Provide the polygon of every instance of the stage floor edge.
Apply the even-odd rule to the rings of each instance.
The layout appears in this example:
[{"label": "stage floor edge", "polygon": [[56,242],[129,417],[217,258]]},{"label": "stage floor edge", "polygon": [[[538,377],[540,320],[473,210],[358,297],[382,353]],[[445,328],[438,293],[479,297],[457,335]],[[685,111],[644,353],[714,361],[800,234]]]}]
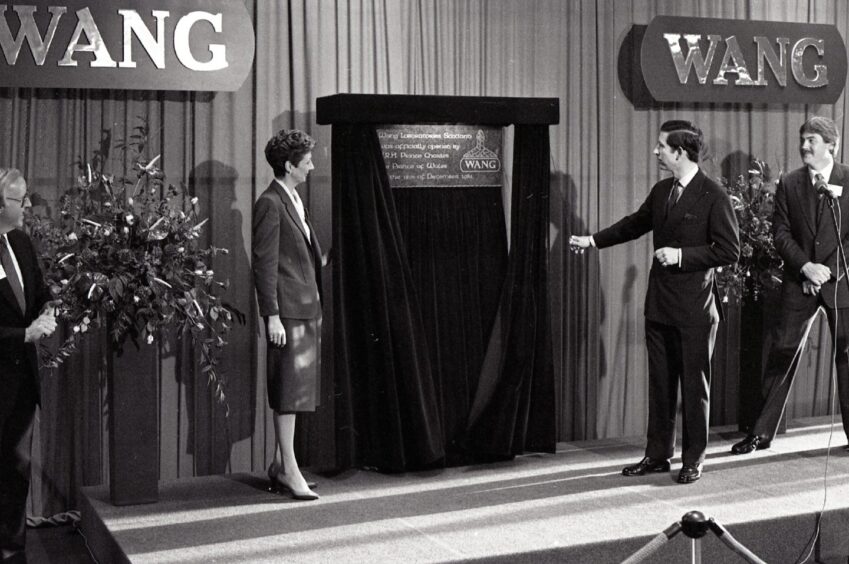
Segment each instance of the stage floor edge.
[{"label": "stage floor edge", "polygon": [[[766,449],[744,456],[732,456],[729,446],[743,435],[730,427],[713,429],[703,479],[687,486],[675,483],[681,460],[674,458],[671,472],[627,479],[620,468],[641,459],[643,438],[614,439],[561,443],[556,454],[527,454],[507,462],[392,475],[357,470],[327,477],[310,475],[319,482],[320,501],[298,502],[268,491],[265,475],[240,473],[161,482],[159,503],[119,507],[111,506],[107,487],[83,488],[82,529],[100,563],[321,562],[621,562],[689,511],[697,510],[723,524],[731,534],[766,562],[796,561],[805,551],[819,523],[821,537],[812,549],[819,562],[846,562],[849,549],[849,454],[839,419],[817,418],[795,422]],[[694,541],[679,533],[645,562],[689,562]],[[697,543],[704,562],[738,562],[742,561],[711,533]]]}]

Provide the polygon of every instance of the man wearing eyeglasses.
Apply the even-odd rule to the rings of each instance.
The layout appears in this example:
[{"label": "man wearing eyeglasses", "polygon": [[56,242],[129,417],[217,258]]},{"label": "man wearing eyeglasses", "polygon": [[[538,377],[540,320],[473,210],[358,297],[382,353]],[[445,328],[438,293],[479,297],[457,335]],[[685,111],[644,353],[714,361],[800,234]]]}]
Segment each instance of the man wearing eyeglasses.
[{"label": "man wearing eyeglasses", "polygon": [[23,231],[25,209],[30,206],[26,182],[18,169],[0,169],[0,368],[0,472],[0,561],[5,562],[26,562],[25,551],[26,502],[30,482],[31,448],[36,409],[40,396],[37,354],[35,343],[54,332],[57,325],[53,308],[48,305],[49,296],[32,242]]}]

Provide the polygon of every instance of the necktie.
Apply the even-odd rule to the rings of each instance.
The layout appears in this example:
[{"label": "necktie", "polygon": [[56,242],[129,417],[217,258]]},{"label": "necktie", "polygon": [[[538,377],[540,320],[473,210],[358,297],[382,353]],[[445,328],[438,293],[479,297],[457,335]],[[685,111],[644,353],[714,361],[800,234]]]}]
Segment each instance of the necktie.
[{"label": "necktie", "polygon": [[9,245],[7,236],[3,235],[2,239],[0,239],[0,262],[5,272],[10,285],[16,298],[22,314],[26,312],[26,306],[24,290],[10,253],[8,245]]},{"label": "necktie", "polygon": [[680,196],[683,191],[683,186],[676,180],[675,180],[669,194],[667,202],[666,210],[667,216],[677,203]]},{"label": "necktie", "polygon": [[819,172],[815,174],[814,181],[814,187],[817,192],[818,199],[817,212],[817,225],[819,224],[823,212],[826,196],[819,193],[819,186],[826,185],[826,183],[823,175]]}]

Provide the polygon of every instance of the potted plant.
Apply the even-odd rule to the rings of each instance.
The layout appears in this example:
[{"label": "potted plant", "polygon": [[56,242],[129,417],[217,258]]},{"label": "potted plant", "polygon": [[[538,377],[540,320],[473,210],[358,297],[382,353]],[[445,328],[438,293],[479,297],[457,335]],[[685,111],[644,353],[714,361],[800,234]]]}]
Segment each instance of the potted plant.
[{"label": "potted plant", "polygon": [[717,269],[717,283],[723,296],[723,301],[740,304],[746,300],[758,301],[764,293],[780,287],[783,262],[774,247],[772,232],[772,219],[777,179],[772,179],[769,168],[764,161],[753,160],[748,171],[748,176],[738,175],[732,182],[724,178],[719,180],[726,189],[738,220],[741,246],[740,258],[736,264]]},{"label": "potted plant", "polygon": [[740,174],[732,181],[720,179],[729,194],[738,222],[741,246],[740,257],[737,264],[717,269],[717,282],[724,303],[740,307],[740,321],[738,423],[741,431],[748,431],[761,407],[761,377],[765,354],[768,350],[770,329],[776,323],[783,262],[775,249],[772,233],[772,220],[776,187],[780,174],[774,178],[765,162],[753,159],[746,176]]},{"label": "potted plant", "polygon": [[[235,316],[242,316],[222,300],[220,293],[228,289],[227,281],[216,280],[211,261],[218,254],[227,254],[227,249],[201,245],[200,236],[206,220],[199,217],[198,198],[167,182],[160,166],[160,156],[147,157],[149,130],[147,122],[135,127],[128,141],[117,144],[119,166],[130,172],[120,176],[108,173],[110,145],[108,136],[91,160],[77,162],[78,173],[72,186],[60,196],[56,218],[34,216],[29,223],[31,233],[38,246],[44,275],[67,335],[57,350],[41,349],[42,365],[55,368],[75,352],[81,339],[96,329],[106,330],[112,354],[108,358],[110,442],[110,488],[113,503],[122,504],[156,501],[158,494],[157,392],[153,369],[147,376],[137,357],[119,367],[128,340],[143,351],[167,333],[190,337],[200,354],[200,364],[218,400],[226,411],[223,375],[217,365]],[[155,348],[147,351],[148,364],[156,364]]]}]

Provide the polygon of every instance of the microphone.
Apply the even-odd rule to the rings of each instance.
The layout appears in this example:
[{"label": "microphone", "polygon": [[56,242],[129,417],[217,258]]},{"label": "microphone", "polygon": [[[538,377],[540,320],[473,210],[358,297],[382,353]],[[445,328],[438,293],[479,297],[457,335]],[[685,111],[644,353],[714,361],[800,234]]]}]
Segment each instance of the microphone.
[{"label": "microphone", "polygon": [[821,200],[824,195],[828,200],[830,207],[836,199],[842,196],[843,189],[843,185],[828,185],[824,179],[820,177],[815,182],[815,188]]},{"label": "microphone", "polygon": [[815,183],[815,187],[817,194],[819,194],[820,199],[824,196],[832,199],[836,197],[831,193],[825,180],[821,175],[817,175]]}]

